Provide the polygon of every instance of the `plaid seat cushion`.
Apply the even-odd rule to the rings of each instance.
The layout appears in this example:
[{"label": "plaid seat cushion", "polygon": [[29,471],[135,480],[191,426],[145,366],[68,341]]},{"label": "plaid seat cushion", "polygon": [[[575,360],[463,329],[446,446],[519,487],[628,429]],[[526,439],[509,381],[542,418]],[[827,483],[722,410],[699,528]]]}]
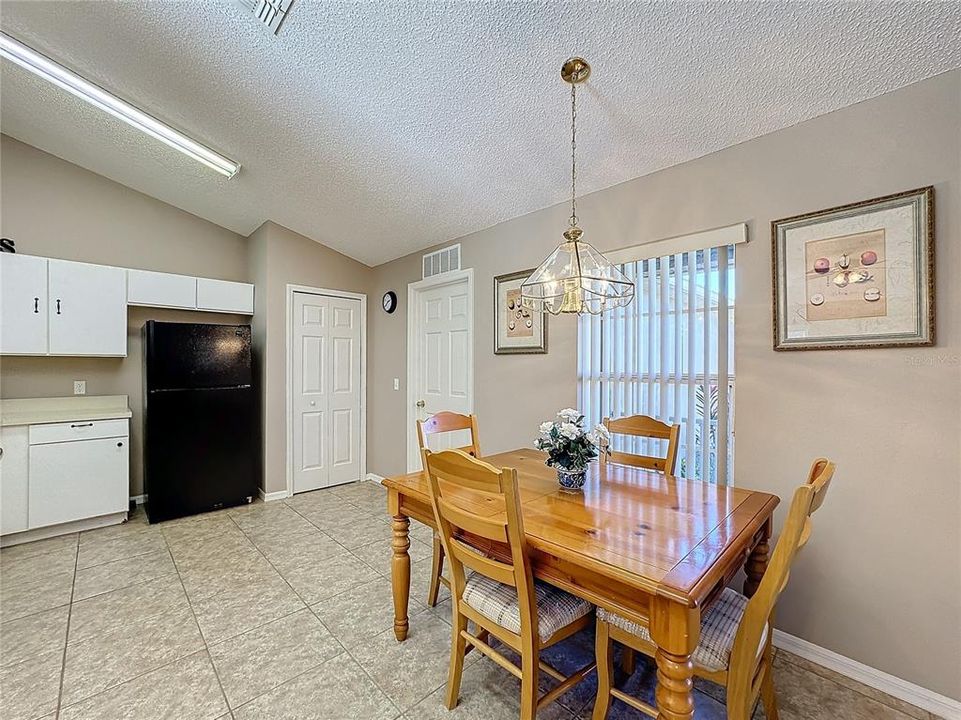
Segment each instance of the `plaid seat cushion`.
[{"label": "plaid seat cushion", "polygon": [[[501,626],[515,633],[519,633],[521,629],[518,596],[515,588],[501,583],[475,572],[466,579],[463,601],[479,613]],[[593,607],[589,602],[535,579],[534,586],[538,616],[538,634],[541,641],[545,642],[558,631],[592,611]]]},{"label": "plaid seat cushion", "polygon": [[[714,671],[727,669],[735,637],[749,599],[727,587],[718,598],[702,616],[701,623],[700,642],[692,656],[693,662],[698,666]],[[648,628],[598,607],[598,618],[642,639],[647,642],[652,642]],[[759,653],[763,651],[767,640],[767,628],[760,642]]]}]

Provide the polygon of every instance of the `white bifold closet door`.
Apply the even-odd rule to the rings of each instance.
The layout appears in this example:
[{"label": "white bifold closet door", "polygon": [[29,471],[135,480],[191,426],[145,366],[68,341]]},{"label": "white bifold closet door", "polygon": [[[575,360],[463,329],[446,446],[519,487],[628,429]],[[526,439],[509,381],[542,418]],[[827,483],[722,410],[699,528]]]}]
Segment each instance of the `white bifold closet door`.
[{"label": "white bifold closet door", "polygon": [[293,492],[302,492],[358,480],[361,472],[361,386],[362,324],[360,300],[296,292],[293,297],[293,384]]}]

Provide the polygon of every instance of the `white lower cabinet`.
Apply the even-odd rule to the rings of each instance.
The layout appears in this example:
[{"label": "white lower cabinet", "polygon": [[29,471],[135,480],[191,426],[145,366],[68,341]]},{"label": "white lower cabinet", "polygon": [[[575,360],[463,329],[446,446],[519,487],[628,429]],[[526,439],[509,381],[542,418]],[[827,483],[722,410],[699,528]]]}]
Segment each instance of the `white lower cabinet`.
[{"label": "white lower cabinet", "polygon": [[129,432],[127,419],[2,427],[0,431],[3,453],[0,457],[0,520],[0,534],[4,535],[127,512],[129,499]]},{"label": "white lower cabinet", "polygon": [[28,530],[28,426],[8,426],[0,428],[0,535]]}]

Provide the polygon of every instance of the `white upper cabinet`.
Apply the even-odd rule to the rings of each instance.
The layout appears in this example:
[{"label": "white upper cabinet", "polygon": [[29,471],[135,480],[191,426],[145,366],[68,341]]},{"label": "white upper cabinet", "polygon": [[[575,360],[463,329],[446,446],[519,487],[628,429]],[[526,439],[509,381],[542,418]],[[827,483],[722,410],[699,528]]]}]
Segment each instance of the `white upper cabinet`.
[{"label": "white upper cabinet", "polygon": [[251,315],[254,310],[254,286],[246,283],[197,278],[197,309]]},{"label": "white upper cabinet", "polygon": [[0,253],[0,354],[47,354],[47,330],[48,295],[47,290],[47,259],[8,253]]},{"label": "white upper cabinet", "polygon": [[127,303],[132,305],[189,309],[195,309],[197,304],[197,278],[188,276],[132,269],[127,271]]},{"label": "white upper cabinet", "polygon": [[121,268],[49,259],[48,281],[49,355],[125,356],[127,328],[126,295],[126,271]]}]

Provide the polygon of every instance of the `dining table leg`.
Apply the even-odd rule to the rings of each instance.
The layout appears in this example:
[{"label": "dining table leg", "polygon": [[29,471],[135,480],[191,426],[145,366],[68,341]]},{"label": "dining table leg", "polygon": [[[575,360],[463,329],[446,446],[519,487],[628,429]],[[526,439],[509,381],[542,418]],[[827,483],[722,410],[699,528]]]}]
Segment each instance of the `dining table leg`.
[{"label": "dining table leg", "polygon": [[769,542],[772,530],[772,522],[770,518],[762,530],[762,536],[750,553],[745,563],[745,580],[743,586],[743,594],[750,599],[757,591],[768,566],[770,555],[770,547]]},{"label": "dining table leg", "polygon": [[656,645],[657,684],[655,694],[659,720],[694,720],[693,663],[691,657],[699,641],[700,623],[700,614],[699,610],[665,598],[656,597],[653,602],[650,623],[650,631],[652,639]]},{"label": "dining table leg", "polygon": [[410,586],[410,559],[409,518],[400,511],[399,500],[396,492],[391,491],[389,495],[389,512],[392,518],[392,543],[391,575],[394,612],[394,631],[397,641],[403,641],[407,638],[409,627],[408,610]]}]

